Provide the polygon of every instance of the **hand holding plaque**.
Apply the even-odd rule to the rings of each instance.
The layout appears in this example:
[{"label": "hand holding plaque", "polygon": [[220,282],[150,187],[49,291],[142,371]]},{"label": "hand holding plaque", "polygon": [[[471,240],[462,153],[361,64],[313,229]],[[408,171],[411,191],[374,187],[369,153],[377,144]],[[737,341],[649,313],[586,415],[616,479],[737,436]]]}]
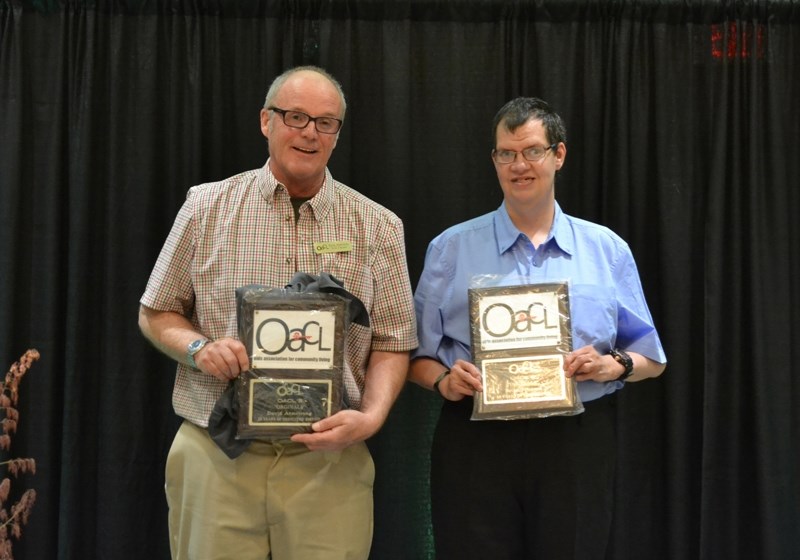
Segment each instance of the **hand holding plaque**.
[{"label": "hand holding plaque", "polygon": [[472,416],[473,420],[531,418],[555,415],[573,415],[583,411],[574,379],[567,379],[563,372],[564,356],[572,350],[569,308],[568,283],[560,282],[499,287],[472,288],[469,292],[472,352],[473,361],[480,371],[484,391],[475,396]]}]

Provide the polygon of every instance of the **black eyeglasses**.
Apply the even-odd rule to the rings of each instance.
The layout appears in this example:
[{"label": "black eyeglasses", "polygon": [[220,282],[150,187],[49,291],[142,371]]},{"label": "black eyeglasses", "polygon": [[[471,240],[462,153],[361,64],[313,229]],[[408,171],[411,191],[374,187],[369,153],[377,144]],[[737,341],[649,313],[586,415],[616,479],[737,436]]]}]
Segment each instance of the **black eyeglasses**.
[{"label": "black eyeglasses", "polygon": [[285,110],[274,107],[267,108],[281,115],[284,123],[291,128],[304,129],[309,123],[313,121],[317,131],[326,134],[334,134],[338,132],[342,125],[343,121],[332,117],[323,116],[319,117],[312,117],[302,112],[289,110]]},{"label": "black eyeglasses", "polygon": [[493,150],[492,155],[494,161],[500,164],[510,164],[514,162],[518,153],[522,154],[524,159],[528,161],[535,162],[541,161],[549,150],[554,150],[558,147],[558,143],[554,143],[545,147],[536,146],[525,149],[520,152],[509,150]]}]

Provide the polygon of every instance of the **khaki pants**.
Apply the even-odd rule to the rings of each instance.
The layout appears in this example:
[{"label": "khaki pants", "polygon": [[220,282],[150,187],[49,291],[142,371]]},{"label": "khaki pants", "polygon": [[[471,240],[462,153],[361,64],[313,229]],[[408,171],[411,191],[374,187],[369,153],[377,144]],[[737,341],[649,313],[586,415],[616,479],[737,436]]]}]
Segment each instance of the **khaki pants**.
[{"label": "khaki pants", "polygon": [[174,560],[363,560],[368,557],[372,538],[374,464],[365,443],[358,444],[339,452],[311,452],[304,446],[289,442],[285,446],[254,441],[245,452],[235,460],[229,459],[210,438],[207,431],[185,421],[175,437],[167,459],[166,482],[171,553]]}]

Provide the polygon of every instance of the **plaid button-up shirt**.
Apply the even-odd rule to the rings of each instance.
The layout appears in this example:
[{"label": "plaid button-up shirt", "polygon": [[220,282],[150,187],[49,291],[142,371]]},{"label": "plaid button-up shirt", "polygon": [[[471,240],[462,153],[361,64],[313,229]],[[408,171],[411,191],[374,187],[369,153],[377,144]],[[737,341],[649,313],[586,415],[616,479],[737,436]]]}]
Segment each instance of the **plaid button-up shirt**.
[{"label": "plaid button-up shirt", "polygon": [[[283,288],[297,271],[312,273],[328,272],[344,282],[344,287],[363,302],[370,316],[370,328],[352,323],[348,330],[345,385],[351,407],[360,406],[370,350],[398,352],[413,350],[417,345],[415,317],[407,266],[402,222],[395,214],[334,179],[326,168],[324,183],[318,194],[302,205],[297,223],[287,189],[275,180],[267,165],[260,169],[245,172],[228,179],[191,188],[161,252],[140,302],[151,309],[176,312],[188,316],[196,328],[210,338],[237,337],[235,289],[251,283]],[[209,415],[227,384],[179,363],[173,395],[175,413],[200,426],[207,426]],[[318,243],[342,242],[339,252],[320,251]]]}]

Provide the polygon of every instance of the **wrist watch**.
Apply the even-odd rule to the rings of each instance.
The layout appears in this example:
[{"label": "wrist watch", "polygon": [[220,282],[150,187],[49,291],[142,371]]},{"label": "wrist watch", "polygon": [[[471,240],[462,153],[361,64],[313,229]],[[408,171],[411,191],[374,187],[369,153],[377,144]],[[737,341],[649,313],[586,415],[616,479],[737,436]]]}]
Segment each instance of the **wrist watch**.
[{"label": "wrist watch", "polygon": [[441,373],[436,379],[433,384],[433,390],[438,394],[443,397],[442,393],[439,389],[439,385],[442,380],[449,374],[450,374],[450,369],[447,369]]},{"label": "wrist watch", "polygon": [[634,366],[633,361],[629,354],[617,348],[613,348],[608,353],[619,363],[624,366],[624,372],[616,379],[619,381],[624,381],[632,375]]},{"label": "wrist watch", "polygon": [[194,359],[194,357],[207,343],[212,342],[207,338],[201,338],[194,341],[188,344],[187,349],[187,359],[190,366],[194,369],[198,369]]}]

